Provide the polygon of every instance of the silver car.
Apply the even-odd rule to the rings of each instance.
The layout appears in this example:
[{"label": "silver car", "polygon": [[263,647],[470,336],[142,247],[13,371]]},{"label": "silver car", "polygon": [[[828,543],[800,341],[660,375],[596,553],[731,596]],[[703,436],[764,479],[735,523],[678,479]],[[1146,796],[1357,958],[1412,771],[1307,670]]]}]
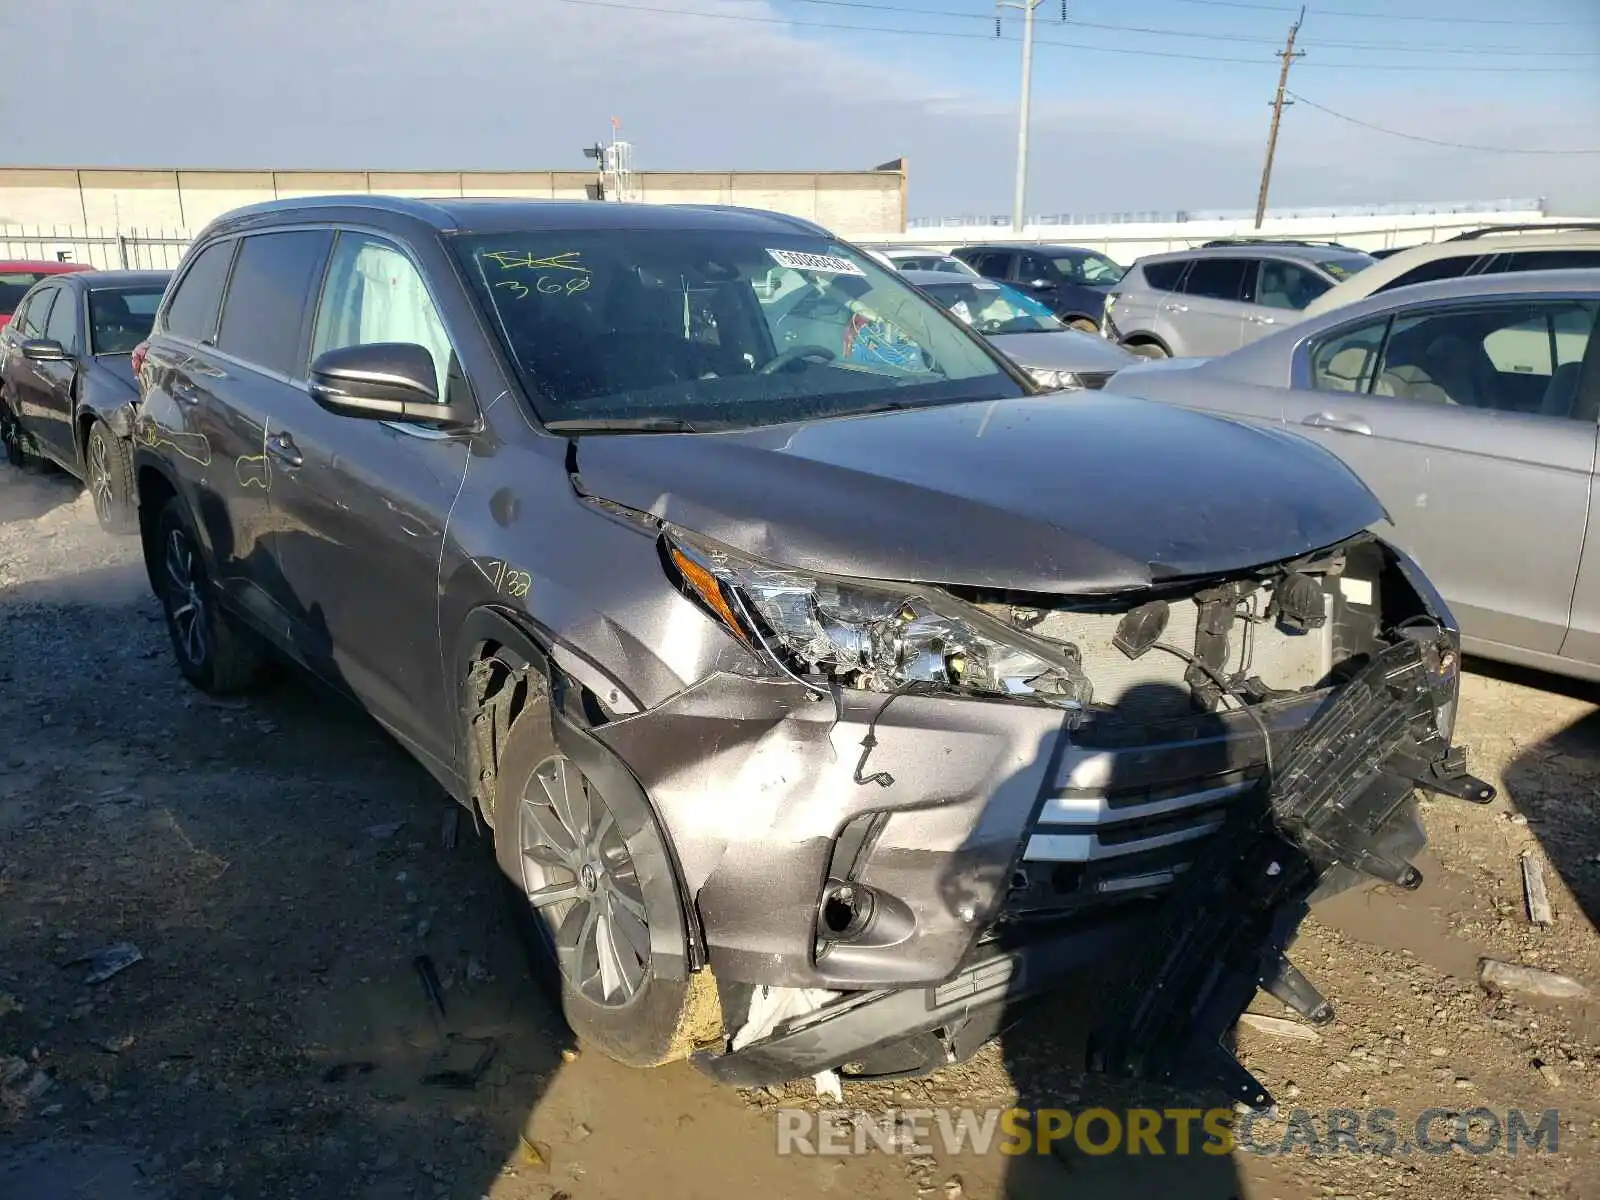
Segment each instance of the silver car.
[{"label": "silver car", "polygon": [[1467,277],[1413,286],[1331,311],[1224,357],[1139,365],[1119,374],[1108,387],[1145,398],[1292,428],[1336,453],[1377,493],[1393,519],[1395,539],[1424,566],[1461,622],[1465,648],[1484,657],[1600,680],[1600,551],[1592,537],[1600,366],[1594,333],[1600,305],[1600,270]]},{"label": "silver car", "polygon": [[1004,285],[979,277],[953,275],[949,272],[905,270],[904,275],[942,306],[985,336],[987,340],[1045,387],[1099,389],[1118,371],[1139,361],[1137,356],[1094,335],[1066,326],[1044,305]]},{"label": "silver car", "polygon": [[1103,335],[1145,358],[1161,358],[1225,354],[1299,320],[1302,312],[1317,297],[1375,262],[1366,253],[1334,244],[1249,242],[1210,243],[1198,249],[1149,256],[1136,262],[1107,298],[1101,325]]}]

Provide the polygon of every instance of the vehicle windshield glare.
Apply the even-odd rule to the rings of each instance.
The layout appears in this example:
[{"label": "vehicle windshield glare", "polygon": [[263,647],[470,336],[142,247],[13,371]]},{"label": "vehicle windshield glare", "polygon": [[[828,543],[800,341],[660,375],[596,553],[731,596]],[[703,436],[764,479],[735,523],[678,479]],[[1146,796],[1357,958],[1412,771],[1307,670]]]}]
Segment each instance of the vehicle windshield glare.
[{"label": "vehicle windshield glare", "polygon": [[937,302],[959,319],[983,334],[1005,334],[1061,331],[1066,328],[1046,306],[1008,287],[990,281],[974,280],[969,282],[929,284],[923,287]]},{"label": "vehicle windshield glare", "polygon": [[609,229],[603,233],[547,231],[454,237],[453,247],[485,309],[491,316],[542,420],[553,427],[651,430],[749,427],[865,411],[1013,397],[1027,391],[976,339],[873,258],[820,236]]},{"label": "vehicle windshield glare", "polygon": [[1121,281],[1127,270],[1103,255],[1088,252],[1064,256],[1054,256],[1053,260],[1058,269],[1070,280],[1093,285],[1108,285]]},{"label": "vehicle windshield glare", "polygon": [[162,298],[162,288],[158,286],[120,289],[94,289],[90,291],[88,301],[90,324],[90,353],[96,355],[128,354],[150,335],[155,314]]},{"label": "vehicle windshield glare", "polygon": [[0,273],[0,313],[14,313],[26,294],[34,284],[49,276],[42,272],[13,271]]}]

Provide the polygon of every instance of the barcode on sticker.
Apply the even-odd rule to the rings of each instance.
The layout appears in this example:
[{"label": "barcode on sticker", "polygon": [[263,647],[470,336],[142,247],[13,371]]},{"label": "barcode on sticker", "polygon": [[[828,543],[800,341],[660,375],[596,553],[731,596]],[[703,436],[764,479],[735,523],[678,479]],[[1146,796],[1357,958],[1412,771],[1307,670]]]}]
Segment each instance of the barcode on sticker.
[{"label": "barcode on sticker", "polygon": [[775,249],[768,249],[768,253],[779,265],[793,269],[820,273],[864,276],[865,272],[852,261],[839,256]]}]

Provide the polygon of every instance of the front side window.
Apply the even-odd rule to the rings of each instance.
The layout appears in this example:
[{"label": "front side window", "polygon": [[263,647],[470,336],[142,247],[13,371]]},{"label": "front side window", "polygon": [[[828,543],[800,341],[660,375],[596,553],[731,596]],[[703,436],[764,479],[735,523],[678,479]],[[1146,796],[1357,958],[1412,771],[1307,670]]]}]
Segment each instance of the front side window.
[{"label": "front side window", "polygon": [[1328,280],[1293,262],[1268,259],[1261,261],[1255,299],[1255,303],[1268,307],[1300,311],[1332,286]]},{"label": "front side window", "polygon": [[1105,256],[1090,252],[1081,254],[1056,256],[1053,260],[1062,276],[1074,282],[1097,286],[1106,286],[1120,281],[1125,273],[1125,269]]},{"label": "front side window", "polygon": [[965,323],[985,334],[1001,334],[1062,331],[1065,327],[1048,307],[1008,287],[983,280],[967,282],[930,284],[924,288],[939,304]]},{"label": "front side window", "polygon": [[1589,421],[1594,415],[1574,411],[1583,357],[1594,331],[1600,300],[1512,300],[1399,314],[1394,319],[1372,389],[1377,394],[1412,400],[1556,417],[1579,416]]},{"label": "front side window", "polygon": [[976,255],[972,260],[972,265],[981,275],[992,278],[1002,279],[1006,277],[1012,260],[1014,256],[1008,252],[987,252]]},{"label": "front side window", "polygon": [[1019,281],[1030,284],[1050,284],[1056,281],[1056,274],[1049,260],[1040,254],[1027,253],[1019,256],[1016,277]]},{"label": "front side window", "polygon": [[29,340],[43,338],[54,299],[60,292],[59,287],[48,287],[34,294],[29,302],[21,323],[21,331],[23,338]]},{"label": "front side window", "polygon": [[1318,390],[1364,393],[1370,390],[1390,320],[1388,316],[1338,333],[1312,346],[1310,353],[1312,387]]},{"label": "front side window", "polygon": [[1252,260],[1216,257],[1195,259],[1184,283],[1184,292],[1192,296],[1238,302],[1242,296],[1247,273],[1253,265]]},{"label": "front side window", "polygon": [[976,340],[893,272],[865,255],[818,236],[679,231],[610,230],[462,236],[453,240],[456,252],[546,422],[610,423],[611,427],[679,423],[698,429],[754,426],[890,407],[1023,395],[1024,388]]},{"label": "front side window", "polygon": [[50,311],[43,335],[46,339],[54,341],[70,351],[75,349],[77,344],[77,298],[69,288],[58,288],[56,301]]},{"label": "front side window", "polygon": [[447,333],[421,275],[409,257],[394,244],[371,236],[346,232],[339,236],[326,277],[312,341],[311,360],[329,350],[376,343],[397,342],[424,346],[433,358],[439,397],[447,397],[453,353]]},{"label": "front side window", "polygon": [[243,239],[228,287],[217,342],[219,348],[253,365],[289,376],[297,376],[301,365],[299,353],[305,315],[316,279],[325,261],[331,233],[325,230],[299,230],[252,235]]},{"label": "front side window", "polygon": [[97,355],[128,354],[149,336],[164,290],[158,286],[91,290],[88,297],[89,320],[89,353]]},{"label": "front side window", "polygon": [[207,340],[214,336],[223,288],[226,282],[235,247],[234,242],[230,240],[211,244],[203,249],[185,272],[166,311],[164,325],[167,332],[199,341]]}]

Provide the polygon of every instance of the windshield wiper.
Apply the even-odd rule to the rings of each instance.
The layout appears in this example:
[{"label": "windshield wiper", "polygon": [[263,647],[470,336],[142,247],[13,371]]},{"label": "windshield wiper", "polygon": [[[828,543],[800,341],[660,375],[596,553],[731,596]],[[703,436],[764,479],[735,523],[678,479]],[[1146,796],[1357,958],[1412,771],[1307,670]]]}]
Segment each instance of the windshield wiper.
[{"label": "windshield wiper", "polygon": [[651,416],[598,418],[591,419],[571,418],[545,422],[545,427],[550,431],[562,433],[617,432],[644,433],[662,432],[671,433],[693,433],[698,431],[692,424],[680,417],[660,415]]}]

